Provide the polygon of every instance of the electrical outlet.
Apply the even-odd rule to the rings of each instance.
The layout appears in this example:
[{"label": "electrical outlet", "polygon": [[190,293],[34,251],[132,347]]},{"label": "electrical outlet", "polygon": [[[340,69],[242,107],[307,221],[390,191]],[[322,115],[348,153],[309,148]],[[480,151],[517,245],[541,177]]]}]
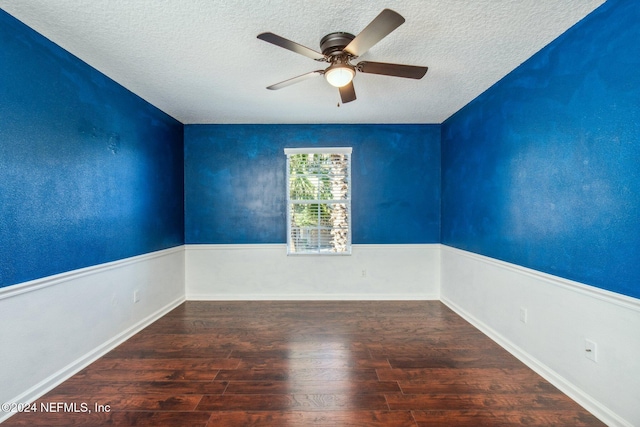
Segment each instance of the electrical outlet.
[{"label": "electrical outlet", "polygon": [[134,303],[138,303],[140,300],[140,295],[138,290],[135,290],[133,294],[133,301]]},{"label": "electrical outlet", "polygon": [[585,339],[585,357],[595,362],[597,362],[597,345],[594,341],[587,339]]},{"label": "electrical outlet", "polygon": [[520,310],[520,320],[521,322],[526,324],[528,320],[528,312],[527,308],[521,307]]},{"label": "electrical outlet", "polygon": [[362,269],[361,273],[361,277],[364,278],[368,277],[367,276],[367,272],[366,269]]}]

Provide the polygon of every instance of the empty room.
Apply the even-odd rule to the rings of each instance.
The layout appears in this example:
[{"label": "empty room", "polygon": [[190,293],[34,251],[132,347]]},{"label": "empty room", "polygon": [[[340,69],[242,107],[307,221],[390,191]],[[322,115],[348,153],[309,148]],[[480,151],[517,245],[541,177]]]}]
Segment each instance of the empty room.
[{"label": "empty room", "polygon": [[5,426],[506,426],[514,425],[640,426],[640,3],[634,0],[329,1],[162,1],[0,0],[0,423]]}]

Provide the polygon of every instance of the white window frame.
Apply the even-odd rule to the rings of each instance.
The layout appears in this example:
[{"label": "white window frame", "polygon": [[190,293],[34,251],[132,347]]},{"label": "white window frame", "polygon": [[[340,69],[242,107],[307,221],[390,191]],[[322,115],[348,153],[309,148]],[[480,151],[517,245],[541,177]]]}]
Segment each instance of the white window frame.
[{"label": "white window frame", "polygon": [[[304,148],[285,148],[284,152],[286,156],[286,183],[287,237],[287,255],[298,256],[318,255],[323,256],[338,256],[351,255],[351,234],[352,229],[351,212],[351,196],[352,192],[351,175],[351,159],[352,147],[306,147]],[[303,204],[291,199],[290,176],[290,157],[297,154],[338,154],[347,156],[347,173],[345,181],[347,182],[347,193],[345,199],[335,200],[304,200],[304,203],[323,205],[322,204],[330,205],[339,204],[346,205],[347,239],[345,251],[339,252],[330,251],[322,248],[319,242],[317,250],[295,251],[292,239],[292,222],[291,213],[293,204]]]}]

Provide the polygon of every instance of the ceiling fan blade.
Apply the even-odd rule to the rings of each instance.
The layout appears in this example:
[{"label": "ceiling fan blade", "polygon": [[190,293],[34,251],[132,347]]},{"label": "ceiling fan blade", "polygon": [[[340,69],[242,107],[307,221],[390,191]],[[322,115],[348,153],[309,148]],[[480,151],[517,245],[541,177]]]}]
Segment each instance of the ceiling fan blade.
[{"label": "ceiling fan blade", "polygon": [[342,87],[339,88],[341,99],[343,104],[356,100],[355,88],[354,87],[353,82],[351,82],[346,85]]},{"label": "ceiling fan blade", "polygon": [[428,67],[417,66],[387,63],[363,61],[357,64],[357,70],[363,73],[377,74],[390,76],[417,79],[421,79],[426,74]]},{"label": "ceiling fan blade", "polygon": [[319,61],[323,61],[326,59],[324,55],[311,49],[287,39],[270,32],[266,32],[258,35],[257,38],[294,52],[308,57],[315,60]]},{"label": "ceiling fan blade", "polygon": [[267,87],[267,89],[272,90],[276,90],[295,84],[313,77],[325,74],[324,73],[324,70],[318,70],[311,72],[283,81]]},{"label": "ceiling fan blade", "polygon": [[355,56],[360,56],[406,21],[405,19],[395,11],[389,9],[385,9],[345,47],[344,51]]}]

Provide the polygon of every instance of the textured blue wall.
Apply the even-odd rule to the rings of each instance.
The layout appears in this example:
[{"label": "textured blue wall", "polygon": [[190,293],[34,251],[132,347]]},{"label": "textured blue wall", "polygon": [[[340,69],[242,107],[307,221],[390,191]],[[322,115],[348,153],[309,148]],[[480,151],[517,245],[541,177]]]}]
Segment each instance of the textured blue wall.
[{"label": "textured blue wall", "polygon": [[285,147],[352,146],[352,196],[353,244],[402,243],[439,243],[440,217],[440,125],[185,125],[185,237],[187,243],[235,244],[240,243],[286,243],[285,176]]},{"label": "textured blue wall", "polygon": [[442,128],[442,243],[635,297],[640,297],[640,3],[633,0],[610,0],[445,122]]},{"label": "textured blue wall", "polygon": [[184,125],[184,157],[182,125],[0,11],[0,287],[44,276],[187,243],[281,243],[285,241],[284,147],[315,146],[353,146],[353,243],[443,243],[640,298],[640,4],[631,0],[611,0],[440,126],[431,125]]},{"label": "textured blue wall", "polygon": [[177,122],[0,10],[0,287],[83,267],[183,244],[183,125]]}]

